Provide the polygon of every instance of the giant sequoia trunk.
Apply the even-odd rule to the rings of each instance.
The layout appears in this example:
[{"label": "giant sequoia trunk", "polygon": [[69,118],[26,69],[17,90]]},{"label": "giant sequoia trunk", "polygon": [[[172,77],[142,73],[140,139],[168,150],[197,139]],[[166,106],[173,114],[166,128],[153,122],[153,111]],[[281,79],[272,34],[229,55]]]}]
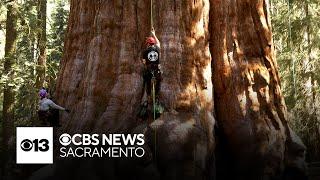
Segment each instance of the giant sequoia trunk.
[{"label": "giant sequoia trunk", "polygon": [[[235,176],[240,176],[256,178],[259,177],[274,177],[279,175],[283,170],[286,164],[288,168],[299,168],[291,160],[292,156],[303,158],[305,149],[303,145],[287,125],[287,111],[280,87],[280,81],[277,69],[277,64],[274,55],[274,49],[272,39],[270,14],[269,13],[269,5],[267,0],[244,1],[229,1],[211,0],[210,22],[211,44],[210,48],[213,61],[213,81],[215,93],[214,94],[216,118],[221,129],[221,134],[223,143],[228,151],[227,157],[230,161],[229,168],[233,169]],[[303,159],[299,167],[303,170]],[[289,159],[287,155],[291,156]]]},{"label": "giant sequoia trunk", "polygon": [[[73,110],[70,114],[63,114],[62,121],[65,131],[70,133],[89,132],[136,132],[142,129],[146,135],[151,159],[152,168],[141,168],[137,171],[131,170],[134,175],[123,173],[124,169],[108,171],[108,178],[120,171],[122,176],[152,178],[156,177],[149,170],[155,169],[157,177],[168,179],[213,179],[215,174],[214,159],[214,143],[213,93],[212,78],[216,89],[215,94],[217,119],[225,136],[226,147],[237,164],[236,169],[243,173],[243,177],[257,178],[266,174],[272,177],[280,174],[283,166],[286,140],[290,134],[286,125],[285,106],[281,95],[278,76],[272,50],[272,44],[266,4],[262,1],[223,1],[217,0],[155,1],[154,8],[155,28],[162,45],[161,54],[161,62],[163,70],[163,77],[160,93],[160,101],[164,104],[165,112],[155,121],[146,126],[138,124],[137,116],[143,93],[142,65],[140,59],[145,37],[150,33],[150,0],[110,1],[72,0],[64,57],[57,86],[58,102]],[[253,176],[241,165],[258,171]],[[212,45],[210,56],[209,41]],[[212,60],[214,69],[212,77]],[[252,162],[253,158],[259,163]]]},{"label": "giant sequoia trunk", "polygon": [[[65,128],[70,132],[131,132],[137,125],[137,118],[139,106],[142,102],[143,86],[141,54],[144,41],[150,30],[150,1],[94,1],[85,0],[81,1],[71,1],[71,8],[67,38],[65,45],[65,54],[57,87],[59,102],[65,106],[72,109],[72,113],[63,116],[62,120]],[[184,1],[178,2],[172,1],[158,2],[154,6],[156,32],[162,44],[161,55],[161,62],[163,70],[163,78],[161,86],[160,101],[164,104],[165,110],[164,114],[147,128],[147,138],[150,143],[150,148],[154,158],[157,157],[159,170],[163,176],[168,177],[174,176],[200,178],[212,163],[208,163],[213,154],[213,134],[214,120],[212,115],[213,109],[211,75],[211,62],[209,50],[208,31],[209,1]],[[154,136],[157,130],[157,143],[153,142]]]}]

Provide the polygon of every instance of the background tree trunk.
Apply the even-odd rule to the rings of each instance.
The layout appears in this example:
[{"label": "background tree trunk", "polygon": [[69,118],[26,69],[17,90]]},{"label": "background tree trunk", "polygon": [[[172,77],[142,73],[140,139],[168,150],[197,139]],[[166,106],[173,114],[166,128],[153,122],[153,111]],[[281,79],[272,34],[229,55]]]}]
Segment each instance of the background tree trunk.
[{"label": "background tree trunk", "polygon": [[3,116],[2,131],[2,141],[1,145],[2,149],[2,158],[1,162],[3,173],[5,173],[5,168],[9,155],[10,149],[13,148],[14,142],[14,101],[15,97],[13,80],[14,78],[14,73],[13,66],[15,62],[15,56],[17,33],[17,8],[14,0],[13,2],[8,3],[7,6],[6,32],[5,53],[4,70],[3,72],[7,77],[4,87],[3,102],[3,113],[2,118]]},{"label": "background tree trunk", "polygon": [[46,45],[47,41],[46,30],[46,18],[47,18],[46,14],[47,10],[46,11],[47,5],[47,0],[38,0],[37,8],[38,12],[37,26],[38,40],[38,49],[39,51],[38,62],[36,70],[37,70],[36,75],[36,88],[39,89],[42,87],[44,87],[44,84],[46,76]]},{"label": "background tree trunk", "polygon": [[[304,158],[305,147],[290,129],[287,124],[287,111],[280,87],[280,81],[277,69],[278,67],[274,55],[274,49],[272,40],[271,23],[269,12],[269,1],[265,0],[245,1],[229,1],[211,0],[210,22],[211,44],[210,48],[213,61],[213,82],[215,90],[214,96],[216,116],[221,133],[221,139],[225,154],[221,161],[229,160],[227,167],[229,171],[221,176],[231,178],[240,177],[244,179],[274,178],[279,177],[285,166],[285,162],[297,168],[298,166],[284,160],[292,151],[297,150],[294,156]],[[304,160],[300,161],[300,170],[304,169]]]},{"label": "background tree trunk", "polygon": [[[309,114],[309,118],[305,118],[311,128],[309,131],[310,134],[314,134],[306,140],[305,143],[307,147],[312,147],[313,144],[316,147],[320,147],[320,142],[315,140],[320,138],[319,125],[317,114],[317,82],[315,74],[316,65],[315,61],[317,61],[312,53],[314,51],[311,43],[313,39],[311,28],[312,28],[312,21],[311,17],[309,13],[309,2],[305,1],[303,3],[305,15],[306,23],[307,21],[304,31],[306,35],[305,41],[307,42],[307,52],[303,61],[304,71],[302,77],[304,82],[302,91],[305,92],[304,105],[305,110],[306,108],[306,113]],[[312,148],[308,152],[308,156],[313,155],[314,159],[320,159],[320,148]],[[316,138],[310,138],[314,136]]]}]

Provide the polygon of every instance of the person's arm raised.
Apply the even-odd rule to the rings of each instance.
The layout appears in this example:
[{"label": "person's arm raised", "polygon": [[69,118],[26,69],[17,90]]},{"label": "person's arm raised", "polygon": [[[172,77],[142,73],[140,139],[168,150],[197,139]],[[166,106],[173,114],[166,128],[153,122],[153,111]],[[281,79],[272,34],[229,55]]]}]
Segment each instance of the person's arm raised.
[{"label": "person's arm raised", "polygon": [[153,29],[151,30],[151,34],[156,40],[156,44],[160,49],[161,47],[160,42],[156,35],[155,34],[155,30]]}]

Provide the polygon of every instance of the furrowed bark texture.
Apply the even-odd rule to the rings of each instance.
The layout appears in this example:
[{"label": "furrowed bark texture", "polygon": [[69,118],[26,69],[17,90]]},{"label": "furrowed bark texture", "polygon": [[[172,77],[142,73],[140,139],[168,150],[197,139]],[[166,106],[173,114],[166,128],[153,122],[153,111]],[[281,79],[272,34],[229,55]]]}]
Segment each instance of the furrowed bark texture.
[{"label": "furrowed bark texture", "polygon": [[286,156],[293,151],[298,151],[294,156],[303,158],[305,149],[304,146],[289,128],[287,124],[287,112],[285,104],[280,88],[280,81],[277,69],[278,67],[274,55],[274,49],[272,39],[270,16],[268,10],[268,0],[240,1],[231,1],[211,0],[210,22],[211,44],[210,48],[213,61],[213,83],[215,91],[214,96],[216,117],[220,128],[222,132],[222,137],[225,147],[230,153],[226,155],[231,162],[228,165],[230,170],[235,172],[223,175],[230,178],[239,177],[246,179],[272,178],[279,177],[285,166],[294,166],[297,168],[303,169],[304,161],[300,161],[300,167],[295,166],[292,162],[287,162]]},{"label": "furrowed bark texture", "polygon": [[[112,133],[130,132],[138,127],[137,116],[143,93],[143,85],[141,55],[145,39],[150,34],[150,0],[142,0],[122,1],[118,0],[110,1],[72,0],[67,37],[65,44],[65,55],[61,65],[61,70],[57,85],[58,102],[73,111],[69,114],[63,114],[61,121],[64,126],[64,131],[70,133],[91,132]],[[213,109],[211,74],[211,59],[209,51],[208,19],[209,15],[209,0],[201,1],[187,0],[189,1],[154,1],[154,20],[156,33],[161,42],[161,63],[163,71],[160,98],[165,108],[165,112],[158,119],[151,123],[149,128],[143,128],[150,150],[150,155],[157,166],[157,171],[161,178],[174,179],[178,177],[183,178],[201,179],[213,175],[213,163],[214,139],[213,135],[214,119],[212,115]],[[127,174],[121,173],[122,177]]]},{"label": "furrowed bark texture", "polygon": [[[286,107],[281,94],[276,62],[274,57],[269,15],[266,1],[181,0],[169,1],[154,1],[154,22],[157,35],[161,42],[161,63],[163,71],[160,98],[166,110],[155,122],[149,119],[143,125],[137,124],[137,116],[143,93],[142,65],[140,60],[145,38],[150,32],[150,0],[121,1],[117,0],[102,1],[80,0],[71,0],[71,9],[67,36],[65,44],[65,52],[57,85],[58,102],[73,111],[69,114],[62,114],[63,132],[73,133],[90,132],[112,133],[145,132],[147,154],[141,165],[134,163],[128,166],[128,171],[118,162],[111,160],[102,166],[92,163],[92,171],[100,171],[102,167],[107,167],[108,171],[102,173],[101,177],[112,179],[118,178],[157,179],[214,179],[215,172],[214,161],[214,138],[213,97],[213,82],[215,90],[214,97],[216,105],[215,111],[221,133],[224,155],[231,160],[226,169],[226,176],[222,173],[221,177],[237,179],[255,179],[279,177],[284,168],[284,164],[295,166],[305,149],[287,126]],[[70,167],[80,173],[74,176],[83,177],[80,170]],[[80,169],[89,166],[83,165]]]}]

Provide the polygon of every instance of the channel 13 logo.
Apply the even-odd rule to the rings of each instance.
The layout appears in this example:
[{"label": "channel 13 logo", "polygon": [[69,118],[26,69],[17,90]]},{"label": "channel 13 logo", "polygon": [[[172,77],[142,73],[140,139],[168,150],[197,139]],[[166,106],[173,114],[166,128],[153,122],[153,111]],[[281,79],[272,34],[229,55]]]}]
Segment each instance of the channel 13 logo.
[{"label": "channel 13 logo", "polygon": [[23,151],[29,151],[33,150],[37,152],[38,151],[45,152],[49,150],[49,140],[45,139],[40,139],[42,140],[36,139],[32,141],[28,139],[24,139],[21,143],[20,146]]},{"label": "channel 13 logo", "polygon": [[16,145],[17,151],[17,164],[52,164],[53,162],[53,131],[52,127],[17,127],[17,143],[16,141],[17,147]]}]

